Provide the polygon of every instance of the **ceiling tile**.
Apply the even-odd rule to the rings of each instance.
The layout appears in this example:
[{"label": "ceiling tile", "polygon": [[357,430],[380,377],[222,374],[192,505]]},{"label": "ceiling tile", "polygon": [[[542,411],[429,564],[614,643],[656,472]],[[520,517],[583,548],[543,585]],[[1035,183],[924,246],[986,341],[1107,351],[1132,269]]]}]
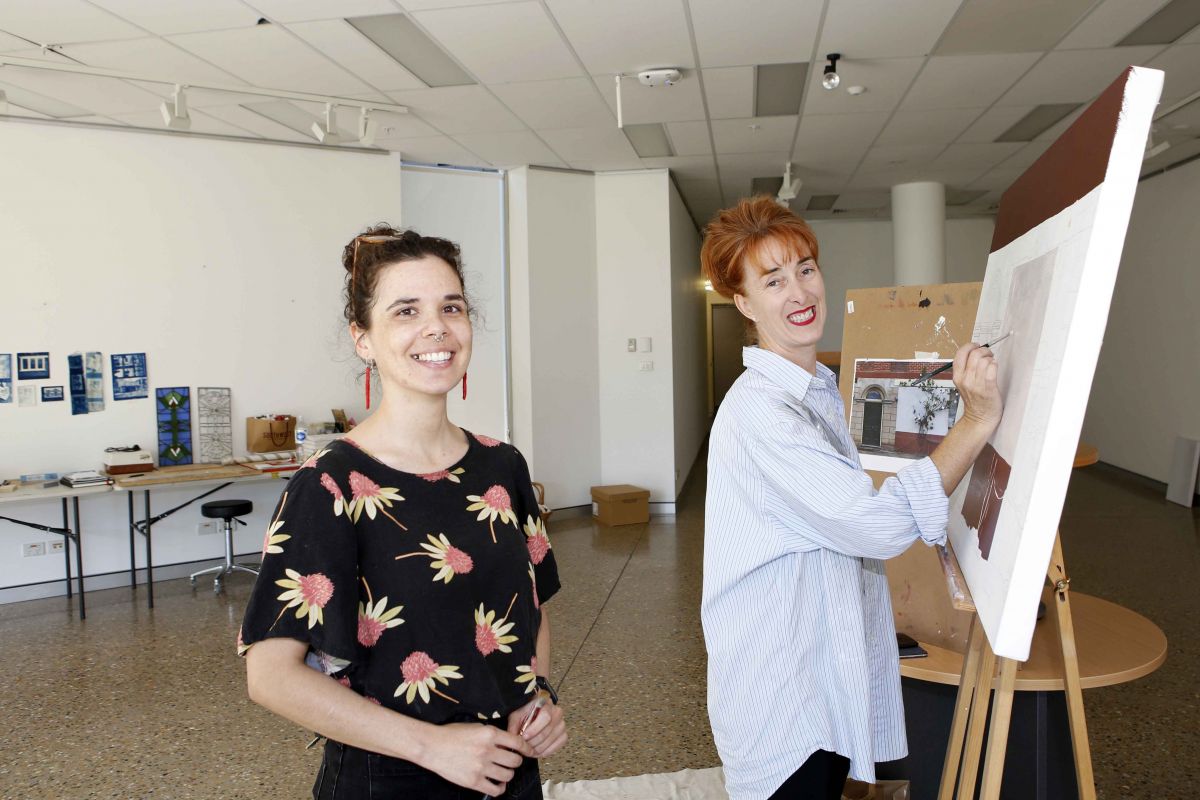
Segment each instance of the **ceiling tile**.
[{"label": "ceiling tile", "polygon": [[1027,144],[1008,158],[997,165],[995,169],[1024,171],[1034,164],[1051,146],[1052,141],[1036,141]]},{"label": "ceiling tile", "polygon": [[708,123],[701,121],[681,122],[667,123],[666,128],[674,150],[677,156],[700,155],[711,155],[712,147]]},{"label": "ceiling tile", "polygon": [[1086,110],[1088,106],[1082,106],[1069,114],[1057,123],[1036,136],[1034,141],[1052,142],[1058,139]]},{"label": "ceiling tile", "polygon": [[426,88],[424,83],[344,20],[327,20],[290,24],[288,29],[329,58],[375,88],[386,91]]},{"label": "ceiling tile", "polygon": [[54,119],[55,117],[22,107],[18,105],[13,101],[9,99],[6,114],[13,117],[23,117],[37,119]]},{"label": "ceiling tile", "polygon": [[[256,136],[254,132],[248,130],[219,119],[202,111],[193,109],[190,113],[191,121],[190,133],[200,133],[217,135],[247,137]],[[152,111],[129,114],[113,115],[114,119],[135,127],[159,130],[163,129],[163,119],[158,111]]]},{"label": "ceiling tile", "polygon": [[880,145],[871,148],[862,160],[860,169],[873,170],[903,166],[909,166],[925,164],[929,163],[946,149],[945,144],[931,143],[924,144],[892,145]]},{"label": "ceiling tile", "polygon": [[704,87],[710,119],[744,118],[754,116],[754,94],[755,76],[754,67],[748,66],[739,67],[713,68],[703,70]]},{"label": "ceiling tile", "polygon": [[112,14],[83,0],[38,0],[38,2],[5,2],[2,13],[2,27],[7,32],[42,45],[138,38],[145,36],[145,32]]},{"label": "ceiling tile", "polygon": [[714,67],[796,62],[808,60],[812,51],[824,4],[823,0],[757,0],[751,13],[743,4],[726,0],[689,0],[701,66],[705,68]]},{"label": "ceiling tile", "polygon": [[936,168],[951,170],[976,170],[981,174],[1000,164],[1024,147],[1025,143],[1013,142],[961,143],[951,144],[932,162]]},{"label": "ceiling tile", "polygon": [[[677,121],[704,120],[704,110],[699,81],[693,72],[685,73],[683,80],[672,86],[645,87],[635,79],[625,78],[622,82],[622,99],[623,121],[628,124]],[[616,111],[616,97],[615,82],[612,75],[594,75],[593,80],[615,115]]]},{"label": "ceiling tile", "polygon": [[729,178],[746,178],[747,186],[752,178],[767,176],[778,174],[782,175],[788,158],[786,150],[767,153],[718,154],[718,165],[722,180]]},{"label": "ceiling tile", "polygon": [[1034,106],[993,106],[982,113],[982,115],[963,132],[958,141],[969,143],[984,143],[993,141],[1033,110]]},{"label": "ceiling tile", "polygon": [[1165,72],[1163,92],[1160,102],[1160,108],[1170,105],[1200,90],[1200,44],[1178,44],[1172,46],[1146,65]]},{"label": "ceiling tile", "polygon": [[27,50],[30,46],[30,42],[12,35],[0,31],[0,53],[10,54],[14,54],[20,51]]},{"label": "ceiling tile", "polygon": [[559,156],[573,166],[579,163],[631,163],[640,166],[640,162],[632,146],[622,132],[613,125],[596,127],[538,130],[539,134]]},{"label": "ceiling tile", "polygon": [[[91,111],[65,102],[53,96],[42,94],[8,82],[0,82],[0,89],[6,93],[9,103],[23,108],[35,114],[52,118],[77,118],[90,115]],[[10,77],[15,73],[10,70],[5,70],[5,77]]]},{"label": "ceiling tile", "polygon": [[[715,120],[711,123],[715,143],[718,153],[749,153],[790,151],[796,127],[797,117],[766,117],[742,119]],[[782,161],[778,168],[782,172],[783,166]]]},{"label": "ceiling tile", "polygon": [[1005,168],[998,168],[987,172],[970,183],[966,188],[973,189],[980,189],[1001,192],[1005,191],[1024,173],[1023,169],[1017,170]]},{"label": "ceiling tile", "polygon": [[297,90],[328,94],[366,93],[371,88],[278,26],[264,25],[255,28],[177,35],[168,38],[183,48],[258,87]]},{"label": "ceiling tile", "polygon": [[874,142],[888,119],[888,114],[883,112],[858,114],[814,115],[805,114],[801,119],[796,145],[796,150],[816,151],[843,148],[864,150]]},{"label": "ceiling tile", "polygon": [[93,114],[108,115],[157,109],[161,100],[158,96],[116,79],[16,67],[4,67],[4,78],[6,82],[72,105]]},{"label": "ceiling tile", "polygon": [[889,207],[891,203],[891,195],[889,190],[853,190],[845,192],[839,195],[833,208],[845,210],[879,209]]},{"label": "ceiling tile", "polygon": [[541,6],[535,2],[514,3],[417,12],[411,16],[447,51],[484,83],[500,83],[578,77],[582,70]]},{"label": "ceiling tile", "polygon": [[1021,77],[1041,56],[1037,53],[990,55],[935,56],[930,58],[905,97],[901,108],[908,110],[960,108],[985,108],[991,105]]},{"label": "ceiling tile", "polygon": [[62,47],[63,53],[89,66],[126,72],[183,83],[208,83],[227,85],[241,82],[238,78],[157,37],[148,37],[127,41],[69,45]]},{"label": "ceiling tile", "polygon": [[930,166],[893,167],[893,169],[867,172],[861,171],[853,176],[846,185],[850,189],[889,189],[898,184],[919,181],[938,181],[948,186],[965,187],[980,176],[981,170],[945,170]]},{"label": "ceiling tile", "polygon": [[878,144],[905,144],[948,143],[956,139],[979,115],[979,109],[952,109],[948,110],[916,111],[899,111],[894,115],[878,138]]},{"label": "ceiling tile", "polygon": [[303,21],[333,19],[382,14],[396,13],[396,7],[388,0],[245,0],[248,4],[273,20],[286,23]]},{"label": "ceiling tile", "polygon": [[[816,63],[809,71],[809,86],[804,108],[804,114],[833,114],[890,111],[895,108],[908,89],[925,59],[909,58],[878,60],[861,60],[845,57],[837,63],[842,86],[832,91],[823,88],[822,82],[824,63]],[[862,85],[868,90],[859,96],[851,96],[845,89],[852,85]]]},{"label": "ceiling tile", "polygon": [[462,134],[455,137],[458,142],[496,167],[512,167],[526,165],[535,165],[557,167],[566,166],[543,141],[530,131],[507,131],[509,132]]},{"label": "ceiling tile", "polygon": [[1119,77],[1127,66],[1146,62],[1163,48],[1156,46],[1141,46],[1091,50],[1054,51],[1049,53],[997,102],[1002,105],[1037,105],[1089,101]]},{"label": "ceiling tile", "polygon": [[168,2],[161,0],[90,0],[93,4],[121,17],[127,21],[160,35],[164,35],[251,26],[255,25],[260,14],[238,0],[206,0],[202,3]]},{"label": "ceiling tile", "polygon": [[513,0],[397,0],[407,12],[432,9],[439,9],[475,5],[482,5],[515,2]]},{"label": "ceiling tile", "polygon": [[615,125],[615,115],[601,98],[594,84],[587,78],[569,78],[557,80],[499,84],[490,87],[496,96],[529,126],[535,129],[543,129],[598,126],[608,124]]},{"label": "ceiling tile", "polygon": [[483,87],[476,86],[455,86],[387,93],[394,100],[409,107],[410,111],[445,133],[453,135],[478,132],[523,130],[527,127],[510,111]]},{"label": "ceiling tile", "polygon": [[635,74],[640,70],[656,67],[695,68],[682,3],[647,2],[643,0],[606,0],[600,3],[589,0],[546,0],[549,9],[589,73],[595,75]]},{"label": "ceiling tile", "polygon": [[1057,0],[1050,2],[1043,0],[966,0],[957,15],[945,30],[936,50],[938,54],[973,53],[1008,53],[1050,50],[1094,4],[1095,0]]},{"label": "ceiling tile", "polygon": [[822,30],[818,53],[842,52],[855,59],[890,58],[908,56],[923,56],[928,55],[963,0],[892,0],[882,3],[877,0],[838,0],[829,4]]},{"label": "ceiling tile", "polygon": [[641,159],[643,166],[650,168],[666,168],[679,179],[713,181],[715,187],[716,171],[715,163],[711,155],[683,156],[648,158]]},{"label": "ceiling tile", "polygon": [[445,164],[459,166],[491,166],[487,161],[472,153],[461,145],[448,137],[425,137],[421,138],[387,140],[386,148],[400,153],[402,159],[406,161],[430,164]]},{"label": "ceiling tile", "polygon": [[203,113],[224,121],[236,127],[266,138],[286,141],[312,143],[313,139],[311,135],[302,134],[239,105],[223,105],[203,109]]},{"label": "ceiling tile", "polygon": [[1170,0],[1105,0],[1094,9],[1058,44],[1056,49],[1088,49],[1112,47],[1166,4]]}]

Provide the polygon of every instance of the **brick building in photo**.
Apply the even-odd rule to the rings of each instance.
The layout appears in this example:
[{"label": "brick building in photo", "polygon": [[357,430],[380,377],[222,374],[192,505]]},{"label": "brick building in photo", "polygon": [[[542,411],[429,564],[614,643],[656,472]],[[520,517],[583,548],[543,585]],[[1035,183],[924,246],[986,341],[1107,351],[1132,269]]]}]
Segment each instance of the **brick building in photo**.
[{"label": "brick building in photo", "polygon": [[929,454],[944,437],[957,418],[959,397],[952,384],[953,370],[949,370],[918,386],[911,383],[923,374],[945,362],[890,360],[859,360],[855,366],[850,423],[851,435],[860,451],[887,453],[918,458]]}]

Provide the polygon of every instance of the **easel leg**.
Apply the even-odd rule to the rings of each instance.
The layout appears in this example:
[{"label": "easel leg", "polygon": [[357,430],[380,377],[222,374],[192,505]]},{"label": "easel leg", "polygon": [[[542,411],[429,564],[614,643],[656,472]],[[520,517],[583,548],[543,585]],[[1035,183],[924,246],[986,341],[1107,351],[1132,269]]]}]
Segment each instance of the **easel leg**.
[{"label": "easel leg", "polygon": [[[957,798],[973,798],[983,743],[984,733],[994,676],[996,657],[985,637],[981,647],[977,676],[975,682],[962,765],[959,774]],[[976,620],[976,626],[982,629],[982,624]]]},{"label": "easel leg", "polygon": [[1016,670],[1019,663],[1012,659],[1001,658],[999,683],[995,693],[992,709],[991,722],[988,737],[988,747],[984,768],[981,791],[981,800],[998,800],[1002,781],[1006,749],[1010,726]]},{"label": "easel leg", "polygon": [[952,800],[962,757],[967,724],[974,692],[985,635],[977,616],[973,617],[963,664],[944,766],[937,800]]},{"label": "easel leg", "polygon": [[1069,578],[1066,573],[1061,544],[1061,535],[1057,535],[1055,541],[1047,576],[1054,590],[1054,607],[1062,651],[1065,697],[1071,733],[1079,796],[1083,800],[1095,800],[1096,794],[1079,671],[1079,667],[1069,597]]}]

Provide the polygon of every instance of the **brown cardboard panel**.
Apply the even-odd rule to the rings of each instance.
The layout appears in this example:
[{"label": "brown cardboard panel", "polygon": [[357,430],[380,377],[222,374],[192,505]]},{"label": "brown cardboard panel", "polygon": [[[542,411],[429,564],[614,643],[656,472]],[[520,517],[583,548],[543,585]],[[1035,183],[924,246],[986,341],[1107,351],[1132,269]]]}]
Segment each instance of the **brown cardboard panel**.
[{"label": "brown cardboard panel", "polygon": [[[942,358],[952,358],[957,347],[971,340],[982,282],[849,290],[846,296],[839,386],[848,419],[855,360],[867,358],[915,358],[916,352],[937,352]],[[938,321],[944,317],[945,325],[939,328]]]},{"label": "brown cardboard panel", "polygon": [[[916,352],[938,352],[941,357],[952,357],[958,346],[971,340],[982,283],[965,283],[850,290],[846,297],[839,389],[848,410],[856,358],[914,358]],[[952,608],[945,577],[935,550],[918,541],[900,556],[887,562],[896,629],[924,642],[960,652],[964,651],[972,614]],[[870,472],[876,487],[888,477],[885,473]],[[944,316],[945,324],[939,328],[938,320]]]}]

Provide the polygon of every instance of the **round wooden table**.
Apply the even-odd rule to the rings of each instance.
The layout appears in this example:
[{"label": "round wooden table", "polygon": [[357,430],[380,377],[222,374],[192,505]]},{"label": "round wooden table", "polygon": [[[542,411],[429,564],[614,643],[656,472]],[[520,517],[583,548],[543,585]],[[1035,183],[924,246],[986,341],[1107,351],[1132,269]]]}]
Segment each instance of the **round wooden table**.
[{"label": "round wooden table", "polygon": [[[1142,615],[1111,602],[1073,590],[1070,596],[1082,689],[1113,685],[1134,680],[1155,671],[1166,660],[1167,638],[1160,628]],[[1037,626],[1032,640],[1029,660],[1019,665],[1015,687],[1017,691],[1063,691],[1062,656],[1054,614],[1048,614]],[[958,685],[962,668],[963,653],[928,644],[921,643],[929,657],[900,660],[900,674],[905,677],[949,685]],[[1052,590],[1048,586],[1043,593],[1043,602],[1052,603]]]}]

